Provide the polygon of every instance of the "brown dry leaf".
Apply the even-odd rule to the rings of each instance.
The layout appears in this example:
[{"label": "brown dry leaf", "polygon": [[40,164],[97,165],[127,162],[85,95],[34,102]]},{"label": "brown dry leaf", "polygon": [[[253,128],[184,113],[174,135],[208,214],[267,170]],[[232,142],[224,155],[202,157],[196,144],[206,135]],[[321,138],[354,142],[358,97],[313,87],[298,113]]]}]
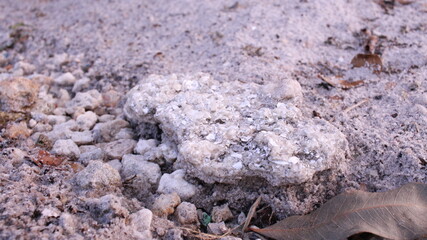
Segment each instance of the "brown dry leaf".
[{"label": "brown dry leaf", "polygon": [[355,82],[350,82],[346,80],[342,80],[340,76],[333,77],[334,79],[329,78],[320,74],[318,74],[318,76],[320,79],[324,81],[328,84],[334,87],[339,87],[343,89],[348,89],[354,87],[360,86],[360,85],[364,84],[364,82],[363,80],[353,81]]},{"label": "brown dry leaf", "polygon": [[409,183],[397,189],[386,192],[378,193],[372,193],[356,190],[341,194],[333,198],[321,207],[310,214],[303,216],[292,216],[264,229],[249,228],[253,231],[264,236],[279,240],[294,240],[303,239],[307,240],[332,239],[346,239],[352,235],[365,232],[374,234],[389,239],[414,239],[427,236],[427,184],[415,183]]},{"label": "brown dry leaf", "polygon": [[376,54],[358,54],[352,59],[351,63],[354,68],[365,67],[369,67],[373,69],[373,72],[377,74],[381,72],[383,68],[383,66],[382,61],[380,56]]},{"label": "brown dry leaf", "polygon": [[401,0],[395,0],[398,2],[403,5],[408,5],[414,3],[415,1]]},{"label": "brown dry leaf", "polygon": [[51,154],[48,152],[43,150],[39,150],[38,154],[34,162],[38,165],[42,165],[59,166],[65,160],[63,157],[59,157]]}]

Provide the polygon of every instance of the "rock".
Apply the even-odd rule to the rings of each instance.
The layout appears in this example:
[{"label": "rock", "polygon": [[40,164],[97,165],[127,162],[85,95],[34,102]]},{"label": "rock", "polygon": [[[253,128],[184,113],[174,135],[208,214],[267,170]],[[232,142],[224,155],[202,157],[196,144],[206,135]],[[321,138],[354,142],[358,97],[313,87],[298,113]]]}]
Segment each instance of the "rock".
[{"label": "rock", "polygon": [[224,222],[219,222],[221,223],[209,223],[207,228],[209,233],[217,235],[222,235],[228,232],[229,230],[229,228],[227,228]]},{"label": "rock", "polygon": [[118,92],[114,90],[109,90],[103,94],[103,104],[107,107],[116,107],[119,103],[122,95]]},{"label": "rock", "polygon": [[130,124],[126,121],[121,119],[117,119],[117,120],[110,121],[102,123],[99,123],[94,126],[93,131],[94,137],[97,142],[108,142],[113,140],[115,136],[121,129],[126,127]]},{"label": "rock", "polygon": [[91,111],[88,111],[78,116],[76,119],[77,124],[80,130],[89,130],[94,126],[98,119],[98,117],[95,113]]},{"label": "rock", "polygon": [[213,207],[211,214],[213,223],[214,222],[217,223],[229,220],[229,219],[233,218],[233,215],[231,211],[228,206],[228,204],[223,204],[225,205],[217,206]]},{"label": "rock", "polygon": [[316,173],[326,170],[339,171],[347,165],[345,156],[348,152],[348,143],[344,135],[327,121],[304,116],[296,104],[302,100],[301,88],[295,80],[289,80],[273,85],[269,83],[264,87],[255,83],[229,82],[217,82],[208,74],[196,74],[192,75],[176,75],[164,76],[152,75],[142,81],[127,94],[124,113],[128,119],[139,125],[148,124],[160,126],[162,133],[162,141],[168,141],[174,144],[179,153],[174,166],[185,170],[190,174],[208,183],[222,182],[236,185],[240,179],[247,177],[259,177],[267,180],[271,185],[276,186],[310,181]]},{"label": "rock", "polygon": [[197,224],[198,222],[198,218],[196,206],[194,204],[187,202],[182,202],[176,209],[175,214],[179,222],[184,225],[187,224]]},{"label": "rock", "polygon": [[141,234],[146,237],[144,238],[139,238],[142,239],[151,239],[151,234],[150,229],[153,216],[152,212],[148,209],[144,208],[130,215],[130,223],[139,234],[136,235],[140,236]]},{"label": "rock", "polygon": [[27,112],[36,103],[40,86],[38,83],[27,78],[19,77],[15,77],[0,81],[0,111],[11,112]]},{"label": "rock", "polygon": [[156,216],[158,215],[153,215],[153,220],[151,224],[152,229],[155,231],[158,236],[164,236],[167,234],[168,230],[173,228],[176,227],[174,222],[171,221],[166,218],[160,217]]},{"label": "rock", "polygon": [[158,197],[156,198],[154,203],[152,207],[152,212],[156,215],[160,217],[166,217],[174,213],[175,209],[175,207],[179,205],[181,202],[181,200],[177,193],[172,193],[170,194],[162,194]]},{"label": "rock", "polygon": [[6,156],[7,156],[8,161],[15,167],[19,166],[24,162],[24,158],[28,155],[25,152],[17,148],[5,148],[1,153],[1,155]]},{"label": "rock", "polygon": [[124,180],[130,179],[130,182],[126,185],[130,189],[135,193],[137,198],[145,198],[151,195],[155,190],[157,186],[159,180],[161,176],[161,172],[160,168],[157,164],[150,162],[145,161],[144,157],[140,155],[133,155],[129,154],[123,156],[122,163],[122,175]]},{"label": "rock", "polygon": [[103,160],[105,155],[102,149],[94,146],[95,147],[91,150],[89,150],[80,154],[79,160],[82,164],[86,165],[89,164],[90,161],[95,160]]},{"label": "rock", "polygon": [[38,123],[32,128],[33,132],[45,132],[52,131],[53,127],[49,124]]},{"label": "rock", "polygon": [[57,108],[55,108],[52,113],[55,115],[62,116],[66,115],[66,113],[65,108],[59,107]]},{"label": "rock", "polygon": [[56,125],[61,124],[66,122],[67,120],[66,116],[58,115],[46,115],[46,120],[49,124],[53,126],[54,125]]},{"label": "rock", "polygon": [[183,240],[184,238],[182,237],[183,233],[183,231],[182,230],[177,228],[172,228],[174,229],[169,229],[163,239],[166,240]]},{"label": "rock", "polygon": [[60,216],[61,211],[59,209],[52,207],[47,207],[43,209],[41,213],[43,217],[52,217],[56,218]]},{"label": "rock", "polygon": [[63,85],[71,85],[75,83],[76,81],[76,79],[72,73],[68,72],[67,72],[54,79],[54,81],[56,84]]},{"label": "rock", "polygon": [[14,66],[14,68],[15,70],[22,69],[24,75],[29,75],[33,73],[36,69],[37,68],[33,65],[29,63],[21,61],[18,61]]},{"label": "rock", "polygon": [[105,114],[103,115],[98,118],[99,122],[104,123],[104,122],[113,121],[115,118],[115,116],[110,114]]},{"label": "rock", "polygon": [[122,199],[112,194],[109,194],[97,199],[92,199],[88,201],[89,211],[91,212],[91,216],[98,222],[102,224],[108,224],[112,222],[114,218],[125,218],[129,216],[129,212],[126,208],[122,206],[121,200]]},{"label": "rock", "polygon": [[122,139],[120,140],[114,141],[109,143],[105,145],[104,150],[106,154],[107,157],[111,159],[122,159],[123,155],[130,154],[133,150],[136,144],[136,141],[132,139]]},{"label": "rock", "polygon": [[102,100],[102,96],[96,89],[85,92],[78,92],[74,98],[69,102],[66,105],[66,110],[68,114],[72,114],[78,107],[82,107],[86,110],[93,110],[99,106],[101,104]]},{"label": "rock", "polygon": [[78,129],[78,127],[75,121],[76,120],[71,119],[64,123],[54,125],[53,130],[50,132],[46,133],[46,136],[53,142],[54,142],[59,139],[70,139],[73,131],[79,130]]},{"label": "rock", "polygon": [[62,108],[69,102],[71,98],[69,92],[65,89],[61,88],[58,93],[57,100],[57,106]]},{"label": "rock", "polygon": [[114,137],[114,140],[127,139],[133,139],[135,137],[133,131],[133,129],[129,128],[125,128],[121,129]]},{"label": "rock", "polygon": [[57,140],[53,146],[51,151],[53,154],[70,157],[71,158],[78,159],[80,154],[80,151],[77,145],[70,139],[65,140],[61,139],[59,140]]},{"label": "rock", "polygon": [[76,143],[78,145],[92,144],[94,141],[94,137],[93,139],[92,132],[90,131],[85,131],[81,132],[72,132],[70,136],[72,141]]},{"label": "rock", "polygon": [[77,186],[84,188],[90,188],[94,189],[101,188],[110,188],[115,186],[119,186],[121,184],[121,180],[120,175],[116,169],[112,168],[109,164],[98,161],[91,161],[88,166],[81,171],[76,174],[73,179]]},{"label": "rock", "polygon": [[88,78],[82,78],[78,80],[74,83],[72,90],[72,92],[77,93],[77,92],[81,92],[85,89],[87,89],[90,85],[90,79]]},{"label": "rock", "polygon": [[151,162],[145,161],[143,156],[137,155],[128,154],[123,156],[122,163],[122,174],[124,179],[126,179],[136,175],[137,178],[140,178],[152,185],[157,184],[161,176],[161,171],[160,166],[156,164]]},{"label": "rock", "polygon": [[142,155],[144,154],[153,148],[155,148],[157,145],[157,141],[154,139],[149,139],[147,140],[143,139],[139,139],[139,140],[134,150],[134,152],[139,154]]},{"label": "rock", "polygon": [[178,194],[182,199],[188,199],[195,195],[196,191],[197,190],[195,186],[189,183],[185,180],[184,181],[185,171],[181,169],[177,170],[170,174],[165,173],[161,178],[159,184],[159,188],[158,186],[157,192],[165,194],[174,193],[174,192]]},{"label": "rock", "polygon": [[73,234],[75,231],[76,226],[76,222],[75,218],[72,214],[65,212],[63,212],[60,217],[59,220],[59,225],[65,229],[69,234]]},{"label": "rock", "polygon": [[119,172],[120,172],[122,167],[122,163],[117,159],[113,159],[115,160],[112,160],[108,162],[107,163]]},{"label": "rock", "polygon": [[[84,114],[87,111],[82,107],[77,107],[73,109],[72,116],[73,119],[77,119],[80,115]],[[68,111],[71,109],[66,109],[66,111]]]},{"label": "rock", "polygon": [[36,125],[37,123],[38,122],[33,119],[30,119],[28,123],[28,125],[30,128],[34,128]]},{"label": "rock", "polygon": [[28,129],[27,125],[23,120],[22,122],[16,123],[11,123],[7,125],[5,133],[4,132],[5,136],[13,139],[20,138],[27,138],[31,135],[31,131],[32,130]]}]

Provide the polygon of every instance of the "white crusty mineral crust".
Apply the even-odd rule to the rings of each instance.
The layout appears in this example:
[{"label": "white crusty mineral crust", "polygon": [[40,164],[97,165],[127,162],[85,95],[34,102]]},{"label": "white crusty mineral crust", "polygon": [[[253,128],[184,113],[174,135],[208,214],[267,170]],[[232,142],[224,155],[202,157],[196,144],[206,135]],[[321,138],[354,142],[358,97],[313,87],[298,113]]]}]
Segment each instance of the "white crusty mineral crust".
[{"label": "white crusty mineral crust", "polygon": [[344,162],[348,144],[343,134],[325,120],[304,117],[296,104],[302,101],[301,87],[295,80],[287,80],[276,84],[272,83],[261,85],[253,83],[229,82],[217,82],[207,74],[197,74],[193,75],[174,75],[166,76],[152,75],[128,92],[124,112],[128,120],[135,123],[145,123],[158,124],[163,132],[162,141],[169,141],[176,144],[178,154],[175,168],[183,168],[190,174],[210,183],[215,182],[233,183],[246,177],[258,176],[267,180],[273,185],[279,185],[309,181],[315,173],[329,169],[336,169],[346,166]]}]

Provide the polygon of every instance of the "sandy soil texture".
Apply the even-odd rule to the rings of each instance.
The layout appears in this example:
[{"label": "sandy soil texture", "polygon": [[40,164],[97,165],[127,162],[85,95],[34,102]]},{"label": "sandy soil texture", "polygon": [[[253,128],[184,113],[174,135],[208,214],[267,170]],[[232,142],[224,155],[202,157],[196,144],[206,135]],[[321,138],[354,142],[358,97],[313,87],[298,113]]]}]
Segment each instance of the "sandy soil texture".
[{"label": "sandy soil texture", "polygon": [[[229,229],[238,226],[257,197],[262,196],[264,205],[279,219],[292,215],[308,213],[338,193],[351,188],[382,192],[410,182],[427,182],[427,1],[342,0],[260,1],[130,0],[126,1],[42,0],[2,0],[0,4],[0,116],[1,138],[0,175],[0,238],[102,238],[169,239],[196,238],[181,226],[212,233],[222,233],[217,225],[207,228],[202,221],[217,207],[227,204],[232,217],[219,218],[218,224],[224,221]],[[298,121],[326,124],[332,132],[339,132],[340,148],[335,155],[327,151],[335,146],[323,147],[323,156],[334,156],[331,164],[297,182],[287,182],[273,186],[264,173],[234,181],[235,172],[211,173],[212,178],[201,176],[210,170],[198,171],[194,164],[184,177],[178,169],[189,167],[180,145],[192,137],[185,132],[190,125],[168,124],[170,114],[163,112],[162,120],[154,119],[155,112],[146,118],[151,120],[145,125],[122,112],[127,100],[126,93],[139,84],[150,84],[149,75],[168,76],[197,76],[201,72],[209,75],[219,87],[231,84],[227,91],[251,85],[250,94],[258,94],[257,86],[265,92],[269,91],[267,86],[288,87],[289,82],[297,81],[303,95],[289,105],[298,108]],[[41,149],[66,158],[69,163],[59,166],[44,166],[33,161]],[[381,57],[381,65],[356,67],[353,59],[358,53]],[[172,196],[165,179],[183,184],[192,194]],[[150,160],[147,165],[135,167],[133,157],[125,156],[131,152]],[[24,90],[28,95],[10,101],[7,88]],[[198,217],[181,218],[179,211],[197,212]],[[170,106],[158,104],[161,99],[151,104],[164,111]],[[255,110],[264,107],[263,94]],[[167,142],[159,135],[171,133]],[[36,95],[48,104],[37,104]],[[239,100],[247,96],[235,90]],[[40,135],[47,136],[46,142],[40,143]],[[181,201],[186,203],[172,214]],[[23,120],[25,126],[11,125]],[[235,237],[251,239],[236,232]],[[35,114],[36,110],[45,113],[47,117]],[[140,167],[146,176],[134,171]],[[301,141],[305,141],[303,134],[297,133]],[[211,96],[200,92],[196,97]],[[181,165],[172,165],[177,158]],[[222,173],[228,180],[221,182]],[[76,174],[86,181],[76,180]],[[26,79],[9,80],[18,76]],[[165,128],[178,125],[179,129]],[[94,175],[103,177],[91,179]]]}]

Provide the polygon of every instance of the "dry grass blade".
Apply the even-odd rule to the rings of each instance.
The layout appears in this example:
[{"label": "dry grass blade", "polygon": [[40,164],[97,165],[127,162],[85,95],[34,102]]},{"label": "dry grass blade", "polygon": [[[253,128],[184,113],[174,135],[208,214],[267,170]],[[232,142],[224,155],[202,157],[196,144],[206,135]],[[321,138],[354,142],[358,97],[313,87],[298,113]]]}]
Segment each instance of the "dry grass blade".
[{"label": "dry grass blade", "polygon": [[279,240],[297,240],[301,239],[310,240],[346,239],[353,235],[364,232],[369,233],[389,239],[416,239],[427,235],[427,184],[415,183],[410,183],[398,188],[387,192],[375,193],[364,192],[356,190],[341,194],[335,197],[329,201],[320,208],[308,215],[302,216],[292,216],[264,229],[249,228],[253,231],[264,236]]},{"label": "dry grass blade", "polygon": [[363,80],[353,81],[355,82],[350,82],[345,80],[341,80],[340,82],[340,86],[344,89],[347,89],[359,86],[360,85],[364,84],[364,81]]},{"label": "dry grass blade", "polygon": [[243,227],[242,231],[245,232],[247,229],[254,215],[259,204],[261,200],[261,196],[260,195],[251,207],[248,213],[244,224]]},{"label": "dry grass blade", "polygon": [[343,113],[346,113],[360,106],[369,101],[369,99],[367,98],[365,99],[364,99],[361,101],[343,110]]}]

